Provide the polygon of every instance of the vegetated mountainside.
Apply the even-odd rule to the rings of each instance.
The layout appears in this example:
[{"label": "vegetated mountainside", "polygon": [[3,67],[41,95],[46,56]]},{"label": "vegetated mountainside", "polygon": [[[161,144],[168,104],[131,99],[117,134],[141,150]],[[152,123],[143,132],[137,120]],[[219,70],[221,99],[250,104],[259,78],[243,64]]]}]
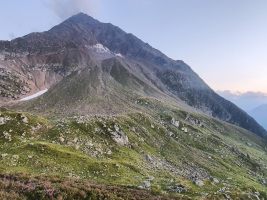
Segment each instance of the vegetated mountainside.
[{"label": "vegetated mountainside", "polygon": [[267,126],[267,104],[263,104],[265,105],[261,105],[257,107],[250,111],[249,110],[249,114],[253,117],[264,127],[265,127],[266,130]]},{"label": "vegetated mountainside", "polygon": [[[94,190],[82,187],[84,183],[101,186],[104,191],[97,190],[100,196],[103,192],[117,199],[125,199],[118,191],[106,190],[106,185],[114,185],[129,194],[129,198],[136,193],[140,194],[135,199],[143,199],[142,195],[148,196],[168,194],[170,199],[225,199],[245,199],[266,198],[267,154],[266,142],[260,137],[244,129],[209,117],[202,114],[192,113],[153,98],[139,98],[136,103],[143,111],[130,112],[115,116],[99,115],[94,116],[78,115],[60,119],[45,118],[30,114],[4,110],[0,114],[0,131],[4,134],[0,134],[1,154],[0,165],[1,175],[11,174],[11,179],[0,180],[0,195],[5,196],[11,195],[10,191],[14,191],[14,195],[27,197],[32,193],[34,199],[41,196],[45,199],[53,198],[59,198],[59,196],[72,197],[76,195],[76,199],[86,199],[95,194]],[[31,177],[37,177],[37,183],[32,184]],[[21,174],[23,178],[19,175],[12,181],[12,174]],[[38,177],[48,182],[38,182]],[[53,177],[58,177],[55,182]],[[157,199],[163,199],[159,195]],[[64,188],[70,187],[69,191]],[[17,186],[19,181],[23,182]]]},{"label": "vegetated mountainside", "polygon": [[[219,96],[208,87],[191,69],[188,65],[181,61],[176,61],[171,59],[134,36],[126,33],[119,28],[108,23],[102,23],[84,14],[81,13],[70,18],[48,31],[41,33],[32,33],[26,36],[10,41],[4,41],[0,42],[0,58],[1,80],[0,84],[1,90],[1,98],[2,102],[12,99],[17,99],[43,89],[52,87],[65,78],[69,80],[69,75],[95,66],[101,67],[106,59],[115,58],[120,58],[124,62],[123,66],[133,79],[134,89],[145,83],[147,89],[153,89],[152,96],[160,96],[177,101],[182,100],[192,107],[199,109],[217,118],[240,126],[262,136],[266,135],[266,131],[252,118],[233,104]],[[138,95],[150,96],[152,93],[147,94],[148,91],[137,91]],[[41,104],[46,105],[52,104],[43,100]],[[77,109],[68,106],[68,109],[77,111]],[[102,84],[101,77],[100,73],[98,79]],[[128,85],[132,90],[131,81]],[[98,72],[103,73],[101,68]],[[36,104],[36,107],[42,106]],[[119,80],[115,80],[122,84]]]}]

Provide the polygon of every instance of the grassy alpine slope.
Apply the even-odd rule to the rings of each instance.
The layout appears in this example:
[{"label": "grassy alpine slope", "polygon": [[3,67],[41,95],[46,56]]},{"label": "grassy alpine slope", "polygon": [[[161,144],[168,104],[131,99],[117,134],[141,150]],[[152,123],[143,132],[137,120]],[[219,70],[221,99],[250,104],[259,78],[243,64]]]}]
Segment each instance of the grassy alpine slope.
[{"label": "grassy alpine slope", "polygon": [[248,131],[233,125],[196,113],[190,113],[174,106],[168,105],[152,98],[140,98],[135,103],[144,110],[111,116],[75,116],[57,119],[12,111],[2,110],[0,116],[0,141],[1,155],[0,166],[1,174],[0,182],[2,199],[9,199],[12,195],[18,199],[48,199],[53,198],[62,199],[105,199],[140,199],[144,198],[159,199],[167,198],[198,199],[258,199],[266,199],[267,158],[266,145],[263,139]]}]

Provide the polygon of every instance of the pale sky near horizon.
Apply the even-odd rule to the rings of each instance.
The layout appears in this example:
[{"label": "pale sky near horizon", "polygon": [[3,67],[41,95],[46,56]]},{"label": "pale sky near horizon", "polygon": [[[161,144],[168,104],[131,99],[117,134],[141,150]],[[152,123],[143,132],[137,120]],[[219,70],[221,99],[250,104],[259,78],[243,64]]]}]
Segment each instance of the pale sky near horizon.
[{"label": "pale sky near horizon", "polygon": [[215,90],[250,91],[258,91],[267,93],[267,0],[22,0],[0,0],[0,40],[9,40],[33,32],[40,31],[44,31],[59,23],[69,16],[81,11],[90,15],[103,22],[110,22],[128,32],[132,33],[144,41],[163,52],[170,57],[177,60],[183,60],[187,63]]}]

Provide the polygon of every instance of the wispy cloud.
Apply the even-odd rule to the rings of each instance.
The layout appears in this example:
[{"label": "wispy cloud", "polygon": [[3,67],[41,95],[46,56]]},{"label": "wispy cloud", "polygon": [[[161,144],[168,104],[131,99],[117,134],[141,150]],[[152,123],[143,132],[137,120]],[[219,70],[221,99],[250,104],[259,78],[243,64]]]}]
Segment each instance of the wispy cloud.
[{"label": "wispy cloud", "polygon": [[67,18],[80,12],[85,12],[83,13],[91,14],[92,13],[94,8],[93,1],[91,0],[43,0],[44,4],[56,14],[61,20],[65,20]]},{"label": "wispy cloud", "polygon": [[217,91],[218,94],[231,101],[237,105],[241,108],[248,112],[257,107],[263,104],[267,104],[267,95],[266,93],[258,92],[254,92],[250,91],[243,93],[239,92],[235,92],[231,91],[227,90],[229,91]]},{"label": "wispy cloud", "polygon": [[8,34],[10,40],[14,40],[12,39],[16,38],[16,35],[12,32]]}]

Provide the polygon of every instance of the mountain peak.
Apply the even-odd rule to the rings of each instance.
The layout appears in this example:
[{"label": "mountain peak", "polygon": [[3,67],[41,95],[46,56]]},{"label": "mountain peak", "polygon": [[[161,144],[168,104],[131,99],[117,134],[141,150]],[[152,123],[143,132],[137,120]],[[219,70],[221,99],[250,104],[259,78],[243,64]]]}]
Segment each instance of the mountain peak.
[{"label": "mountain peak", "polygon": [[91,23],[97,24],[95,23],[100,23],[99,21],[92,17],[87,14],[86,14],[82,12],[81,12],[79,13],[78,13],[70,17],[66,20],[65,19],[65,23],[67,21],[68,23],[68,21],[76,23],[88,23],[93,24]]},{"label": "mountain peak", "polygon": [[[96,81],[88,86],[88,90],[83,92],[89,96],[96,96],[102,92],[102,88],[113,89],[103,83],[110,79],[117,83],[112,85],[116,88],[116,84],[120,84],[121,91],[126,88],[124,83],[129,84],[128,90],[140,95],[140,87],[144,89],[141,93],[147,96],[161,96],[162,93],[172,99],[174,97],[194,108],[202,111],[214,117],[237,125],[256,133],[261,136],[266,135],[266,131],[253,119],[233,104],[227,101],[218,95],[195,73],[191,69],[187,64],[181,61],[175,61],[171,59],[158,50],[149,45],[133,35],[125,32],[118,27],[107,23],[102,23],[87,14],[82,13],[78,13],[48,31],[41,33],[33,33],[0,46],[6,52],[12,53],[15,52],[23,59],[28,61],[28,65],[38,69],[41,74],[44,67],[52,76],[42,75],[47,78],[46,82],[42,83],[42,87],[46,88],[56,84],[70,74],[84,68],[91,68],[96,64],[103,68],[103,71],[108,71],[104,76],[96,69],[95,75]],[[122,66],[116,64],[108,66],[101,66],[102,59],[117,55],[122,55],[126,63]],[[24,93],[23,89],[28,85],[22,85],[17,97],[10,93],[9,90],[5,90],[3,99],[13,98],[15,99],[19,97]],[[21,83],[28,82],[35,85],[33,89],[40,88],[37,84],[30,79],[23,80],[30,75],[26,74],[21,78]],[[2,62],[6,62],[5,66],[13,65],[13,58],[3,55]],[[69,90],[62,90],[62,96],[66,96],[76,90],[70,83]],[[10,81],[5,84],[16,89],[13,90],[18,92],[17,85]],[[108,55],[103,55],[103,49],[107,49],[112,53]],[[74,86],[81,81],[77,75]],[[72,96],[74,100],[80,95],[83,100],[84,94]],[[84,76],[85,80],[82,89],[88,82]],[[88,106],[88,102],[84,101],[84,106]],[[17,69],[22,67],[17,62]],[[44,101],[51,102],[50,97]],[[87,112],[92,111],[84,109],[79,109]],[[56,98],[61,104],[61,99]],[[33,70],[29,67],[29,73]],[[65,88],[65,82],[61,88]],[[53,78],[59,76],[58,80]],[[156,87],[156,94],[153,92]],[[73,108],[78,107],[73,104]],[[26,54],[27,58],[23,58]],[[39,80],[39,76],[35,77]],[[73,100],[74,103],[79,102]],[[128,97],[124,96],[128,100]]]},{"label": "mountain peak", "polygon": [[76,14],[71,17],[77,16],[80,17],[92,17],[87,14],[82,12],[80,12]]}]

